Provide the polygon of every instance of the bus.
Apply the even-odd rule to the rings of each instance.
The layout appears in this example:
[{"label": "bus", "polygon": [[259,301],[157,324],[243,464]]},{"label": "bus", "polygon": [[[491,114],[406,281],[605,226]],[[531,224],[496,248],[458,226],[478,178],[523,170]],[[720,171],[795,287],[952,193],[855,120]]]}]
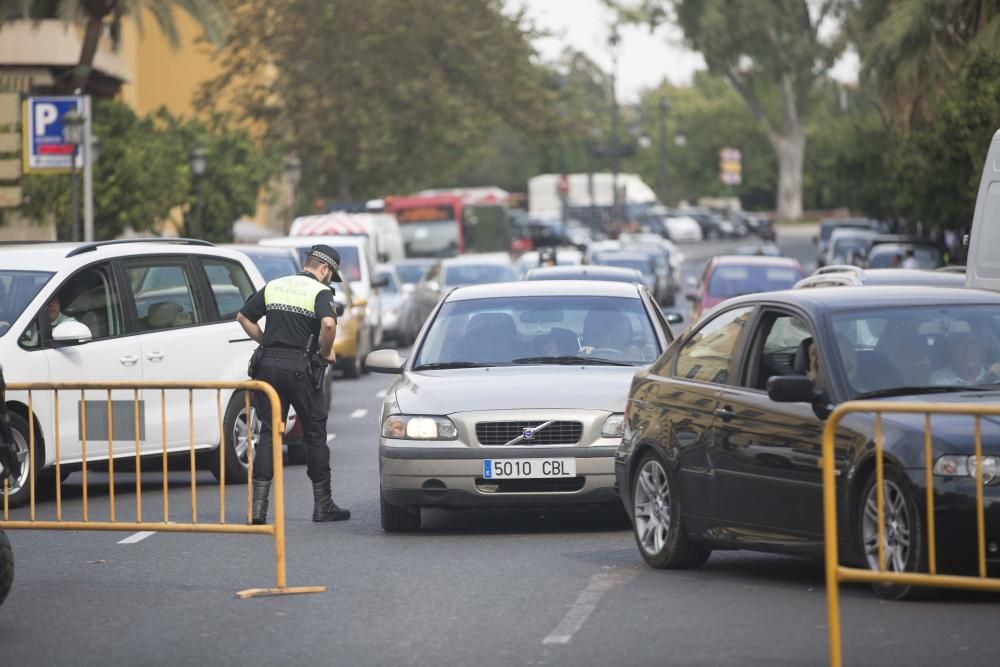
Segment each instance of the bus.
[{"label": "bus", "polygon": [[434,193],[386,198],[385,211],[396,214],[407,257],[452,257],[460,254],[490,252],[509,252],[511,243],[510,222],[506,203],[502,201],[491,201],[456,191],[445,193]]}]

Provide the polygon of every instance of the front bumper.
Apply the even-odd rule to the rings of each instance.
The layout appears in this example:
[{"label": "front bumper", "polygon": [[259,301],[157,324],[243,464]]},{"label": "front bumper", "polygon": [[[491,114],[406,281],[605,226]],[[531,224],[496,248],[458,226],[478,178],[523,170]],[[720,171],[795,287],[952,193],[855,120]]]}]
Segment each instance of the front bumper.
[{"label": "front bumper", "polygon": [[[441,507],[541,507],[586,504],[616,504],[620,502],[614,489],[614,446],[558,447],[529,446],[525,447],[407,447],[404,441],[389,440],[380,449],[380,477],[382,498],[392,504],[402,506]],[[576,458],[576,477],[539,480],[517,480],[517,484],[497,484],[495,480],[483,480],[483,460],[504,458]]]}]

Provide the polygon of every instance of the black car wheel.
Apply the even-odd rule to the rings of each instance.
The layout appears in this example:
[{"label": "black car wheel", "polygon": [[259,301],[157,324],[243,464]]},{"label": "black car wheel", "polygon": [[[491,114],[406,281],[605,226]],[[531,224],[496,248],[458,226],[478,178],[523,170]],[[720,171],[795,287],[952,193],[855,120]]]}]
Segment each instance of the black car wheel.
[{"label": "black car wheel", "polygon": [[2,605],[12,587],[14,575],[14,559],[11,546],[4,532],[0,529],[0,605]]},{"label": "black car wheel", "polygon": [[419,507],[405,507],[397,506],[387,502],[384,498],[380,498],[380,504],[381,526],[385,532],[413,532],[419,529],[421,524],[421,515]]},{"label": "black car wheel", "polygon": [[[225,480],[227,484],[246,484],[248,479],[249,449],[251,438],[255,448],[261,434],[261,422],[257,415],[256,407],[251,397],[249,419],[246,410],[245,391],[237,390],[229,401],[224,417],[222,445],[224,449]],[[209,455],[209,469],[217,480],[221,479],[219,450],[213,450]]]},{"label": "black car wheel", "polygon": [[650,451],[642,457],[632,482],[633,530],[640,553],[646,562],[654,568],[665,569],[695,568],[700,566],[710,557],[711,549],[692,540],[685,531],[680,497],[674,479],[662,459],[657,453]]},{"label": "black car wheel", "polygon": [[[19,507],[24,505],[29,501],[30,491],[29,476],[30,472],[29,439],[29,430],[27,422],[18,414],[11,412],[9,416],[15,451],[21,468],[19,477],[13,483],[8,479],[9,507]],[[35,435],[35,462],[44,461],[39,434],[36,428]],[[2,502],[4,469],[0,464],[0,500]],[[36,478],[37,483],[41,478]]]},{"label": "black car wheel", "polygon": [[[927,572],[927,549],[923,520],[912,487],[899,470],[891,466],[885,466],[883,478],[884,506],[883,526],[884,530],[883,550],[886,570],[890,572]],[[879,571],[878,547],[876,475],[873,470],[863,487],[859,512],[859,538],[863,548],[864,564],[873,571]],[[895,600],[915,599],[927,596],[928,590],[916,586],[893,584],[872,584],[872,588],[879,597]]]}]

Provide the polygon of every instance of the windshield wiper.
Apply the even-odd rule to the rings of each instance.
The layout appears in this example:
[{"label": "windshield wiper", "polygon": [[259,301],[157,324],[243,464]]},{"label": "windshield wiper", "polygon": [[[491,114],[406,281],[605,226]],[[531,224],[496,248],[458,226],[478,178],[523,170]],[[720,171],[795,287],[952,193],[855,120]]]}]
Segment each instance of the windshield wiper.
[{"label": "windshield wiper", "polygon": [[922,385],[918,386],[908,386],[882,389],[862,393],[855,396],[854,400],[860,400],[871,398],[924,394],[957,392],[968,391],[996,391],[995,387],[971,385]]},{"label": "windshield wiper", "polygon": [[454,362],[440,362],[423,364],[414,368],[413,371],[430,370],[454,369],[467,368],[476,368],[485,367],[489,365],[475,362],[461,361],[456,361]]},{"label": "windshield wiper", "polygon": [[565,356],[543,356],[518,358],[511,361],[515,364],[522,364],[526,365],[533,364],[578,365],[602,365],[625,366],[632,366],[632,363],[611,360],[602,358],[567,355]]}]

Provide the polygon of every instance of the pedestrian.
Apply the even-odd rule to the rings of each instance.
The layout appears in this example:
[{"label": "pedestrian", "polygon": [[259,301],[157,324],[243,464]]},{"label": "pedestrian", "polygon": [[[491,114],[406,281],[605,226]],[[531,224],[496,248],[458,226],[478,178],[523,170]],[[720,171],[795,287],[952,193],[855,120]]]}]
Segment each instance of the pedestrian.
[{"label": "pedestrian", "polygon": [[[286,420],[289,404],[293,405],[303,426],[308,476],[312,483],[314,500],[313,521],[340,521],[350,518],[350,511],[336,506],[331,497],[330,453],[326,436],[326,424],[329,408],[321,388],[326,365],[335,361],[333,346],[336,333],[336,315],[331,282],[342,282],[339,253],[328,245],[315,245],[310,250],[300,273],[273,280],[247,300],[237,317],[245,332],[261,346],[255,354],[251,377],[271,384],[281,398],[281,415],[273,417],[269,400],[258,392],[255,403],[262,427],[253,468],[252,520],[254,524],[266,524],[269,491],[273,474],[271,418]],[[256,322],[267,315],[266,329],[262,329]]]},{"label": "pedestrian", "polygon": [[915,252],[912,248],[908,248],[905,253],[905,258],[902,263],[902,268],[907,269],[919,269],[919,264],[915,257]]}]

